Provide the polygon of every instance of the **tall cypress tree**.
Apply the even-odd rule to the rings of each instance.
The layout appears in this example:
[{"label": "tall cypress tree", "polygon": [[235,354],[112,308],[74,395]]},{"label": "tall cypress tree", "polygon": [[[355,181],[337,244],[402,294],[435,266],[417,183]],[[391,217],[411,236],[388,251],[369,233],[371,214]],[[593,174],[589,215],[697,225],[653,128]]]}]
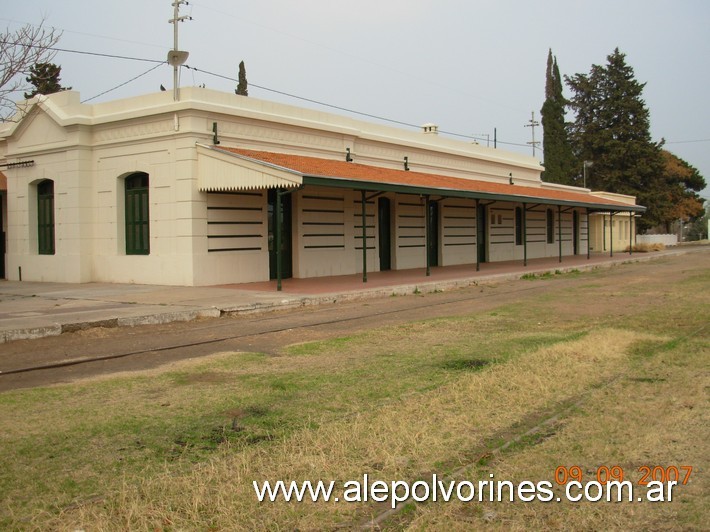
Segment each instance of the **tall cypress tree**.
[{"label": "tall cypress tree", "polygon": [[563,95],[563,86],[557,62],[550,49],[548,55],[546,72],[545,101],[541,109],[543,132],[544,166],[543,179],[548,182],[552,182],[573,185],[577,173],[574,169],[574,158],[568,138],[565,122],[565,108],[567,102]]},{"label": "tall cypress tree", "polygon": [[662,216],[657,208],[659,198],[663,193],[663,163],[660,151],[662,144],[652,142],[650,132],[650,114],[642,97],[644,85],[635,79],[633,70],[626,62],[624,54],[617,49],[609,55],[605,66],[593,65],[589,74],[579,74],[565,78],[574,95],[569,103],[575,114],[575,120],[570,129],[570,138],[575,156],[580,161],[586,160],[594,162],[586,182],[590,187],[617,193],[635,195],[639,203],[646,206],[649,210],[640,218],[639,226],[642,230],[660,223]]},{"label": "tall cypress tree", "polygon": [[245,65],[244,61],[241,61],[239,65],[238,85],[234,93],[238,95],[248,96],[248,84],[246,76]]}]

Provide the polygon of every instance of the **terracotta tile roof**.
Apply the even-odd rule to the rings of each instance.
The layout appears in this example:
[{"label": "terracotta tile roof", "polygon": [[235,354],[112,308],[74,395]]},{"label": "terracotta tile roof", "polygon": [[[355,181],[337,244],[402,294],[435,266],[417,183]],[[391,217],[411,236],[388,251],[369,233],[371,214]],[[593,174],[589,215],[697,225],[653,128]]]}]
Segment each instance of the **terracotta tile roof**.
[{"label": "terracotta tile roof", "polygon": [[306,177],[321,177],[335,179],[343,179],[355,181],[433,189],[442,189],[442,196],[447,189],[475,193],[510,196],[510,201],[516,201],[516,197],[543,201],[582,204],[601,208],[618,207],[622,210],[645,210],[644,208],[590,195],[582,192],[575,192],[467,179],[448,176],[378,167],[349,162],[297,155],[223,147],[217,149],[236,154],[248,158],[295,171]]}]

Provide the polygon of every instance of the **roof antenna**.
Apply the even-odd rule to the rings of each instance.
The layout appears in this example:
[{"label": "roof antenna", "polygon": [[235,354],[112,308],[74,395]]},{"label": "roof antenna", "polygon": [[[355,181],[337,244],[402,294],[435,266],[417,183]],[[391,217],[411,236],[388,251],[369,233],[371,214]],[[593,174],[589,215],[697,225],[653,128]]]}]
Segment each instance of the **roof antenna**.
[{"label": "roof antenna", "polygon": [[167,61],[174,68],[173,77],[173,86],[174,100],[179,101],[178,67],[186,62],[189,53],[185,51],[179,51],[178,46],[178,22],[182,22],[188,20],[192,20],[192,16],[179,16],[179,9],[181,5],[189,5],[188,0],[174,0],[171,5],[174,7],[174,16],[168,22],[174,25],[174,49],[168,52]]}]

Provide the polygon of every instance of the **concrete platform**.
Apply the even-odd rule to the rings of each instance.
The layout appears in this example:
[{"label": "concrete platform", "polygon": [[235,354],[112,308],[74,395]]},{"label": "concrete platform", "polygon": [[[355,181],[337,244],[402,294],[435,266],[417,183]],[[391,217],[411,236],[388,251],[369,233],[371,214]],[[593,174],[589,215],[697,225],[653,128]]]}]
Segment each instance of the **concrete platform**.
[{"label": "concrete platform", "polygon": [[34,339],[94,327],[117,327],[185,321],[201,318],[215,318],[225,315],[260,312],[342,301],[449,290],[479,284],[518,279],[527,274],[542,274],[549,271],[587,270],[632,261],[640,261],[691,252],[710,252],[710,246],[689,246],[660,252],[610,255],[593,254],[589,260],[586,256],[564,257],[561,264],[558,259],[531,259],[526,267],[519,261],[482,264],[478,273],[473,265],[432,268],[430,277],[421,269],[369,273],[367,282],[363,282],[361,274],[344,276],[283,280],[281,292],[276,291],[276,281],[256,283],[201,287],[185,287],[100,283],[76,284],[0,281],[0,343],[23,339]]}]

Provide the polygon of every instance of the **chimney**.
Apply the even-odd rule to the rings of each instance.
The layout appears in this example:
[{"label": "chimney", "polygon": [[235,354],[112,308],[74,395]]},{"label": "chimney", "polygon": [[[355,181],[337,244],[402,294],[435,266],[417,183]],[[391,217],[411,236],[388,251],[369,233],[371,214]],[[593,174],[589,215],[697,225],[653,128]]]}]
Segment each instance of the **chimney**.
[{"label": "chimney", "polygon": [[424,134],[431,135],[438,135],[438,125],[432,123],[428,123],[421,126]]}]

